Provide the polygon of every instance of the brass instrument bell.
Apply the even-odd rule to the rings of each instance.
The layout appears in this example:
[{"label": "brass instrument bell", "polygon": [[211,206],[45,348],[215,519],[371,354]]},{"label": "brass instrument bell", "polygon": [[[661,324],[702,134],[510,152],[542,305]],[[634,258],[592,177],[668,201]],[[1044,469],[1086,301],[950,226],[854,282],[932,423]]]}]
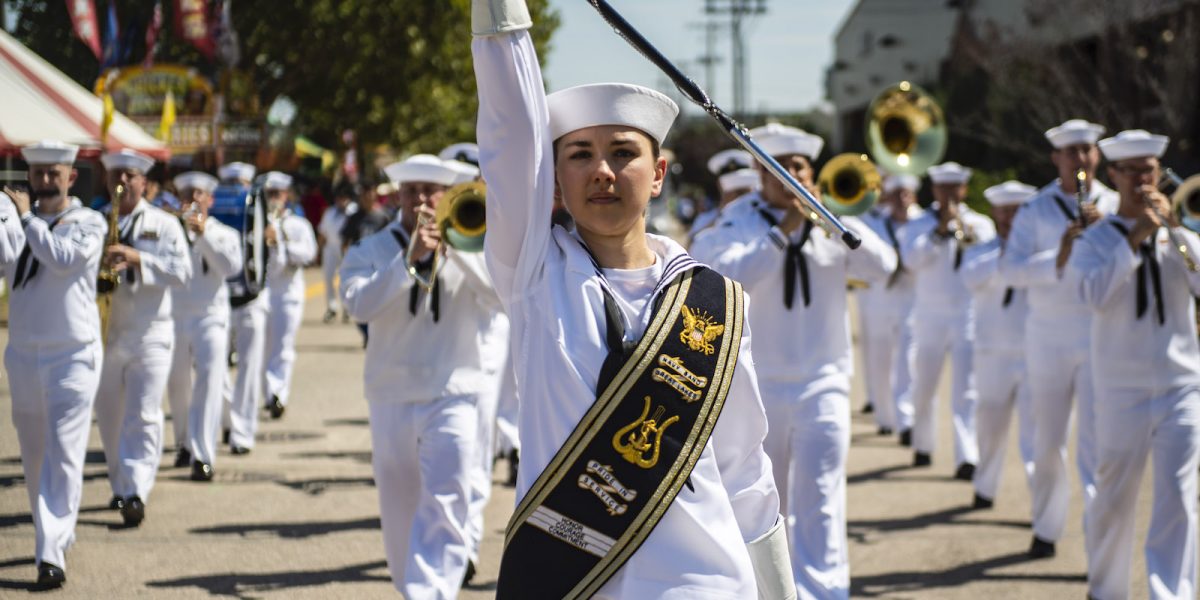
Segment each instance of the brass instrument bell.
[{"label": "brass instrument bell", "polygon": [[932,96],[918,86],[907,81],[902,81],[887,88],[875,97],[866,111],[866,133],[868,150],[876,162],[890,173],[919,175],[942,159],[947,145],[948,135],[943,112]]},{"label": "brass instrument bell", "polygon": [[819,173],[817,181],[822,201],[831,212],[840,216],[850,216],[862,214],[871,208],[877,201],[881,192],[881,177],[875,166],[865,154],[845,153],[836,156],[826,163]]},{"label": "brass instrument bell", "polygon": [[[479,252],[483,250],[484,237],[486,232],[486,185],[482,182],[474,181],[456,185],[447,190],[439,202],[433,219],[442,235],[442,244],[463,252]],[[426,289],[431,289],[444,262],[441,256],[441,247],[434,253],[434,263],[428,274],[422,274],[414,264],[413,249],[416,245],[411,243],[405,257],[410,276]],[[417,224],[417,230],[428,223],[423,217]]]}]

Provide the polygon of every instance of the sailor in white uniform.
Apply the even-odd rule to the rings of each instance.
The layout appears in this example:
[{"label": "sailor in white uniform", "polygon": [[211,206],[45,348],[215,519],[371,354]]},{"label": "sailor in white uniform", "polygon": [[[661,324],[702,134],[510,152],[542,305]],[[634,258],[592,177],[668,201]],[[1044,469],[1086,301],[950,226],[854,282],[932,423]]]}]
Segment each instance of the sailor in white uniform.
[{"label": "sailor in white uniform", "polygon": [[978,458],[974,424],[977,395],[972,359],[973,318],[970,293],[963,280],[961,270],[964,253],[971,245],[988,242],[996,235],[992,221],[966,206],[967,184],[972,171],[952,161],[929,169],[936,206],[910,225],[902,249],[906,264],[915,273],[916,287],[912,320],[914,343],[909,355],[913,378],[912,395],[915,417],[913,432],[914,466],[931,465],[936,438],[937,408],[936,391],[947,352],[952,360],[951,397],[956,479],[972,480]]},{"label": "sailor in white uniform", "polygon": [[296,357],[295,346],[297,333],[302,319],[305,300],[305,285],[303,268],[315,260],[317,248],[315,235],[308,221],[286,209],[293,179],[284,173],[273,171],[266,174],[263,187],[268,203],[269,224],[266,229],[267,258],[267,320],[265,354],[265,381],[266,407],[274,419],[281,418],[289,401],[292,373]]},{"label": "sailor in white uniform", "polygon": [[991,217],[995,223],[997,235],[993,240],[967,248],[962,269],[964,281],[971,291],[974,315],[974,364],[979,398],[976,410],[976,431],[980,458],[973,482],[975,490],[973,504],[974,508],[992,508],[994,504],[1008,447],[1008,429],[1014,413],[1018,423],[1018,446],[1027,484],[1031,484],[1033,469],[1033,421],[1026,371],[1024,347],[1024,325],[1028,310],[1025,290],[1009,285],[998,268],[1013,221],[1021,206],[1037,192],[1036,188],[1016,181],[1008,181],[985,189],[985,196],[991,206]]},{"label": "sailor in white uniform", "polygon": [[327,309],[323,318],[324,323],[331,323],[336,317],[341,305],[335,280],[342,258],[342,247],[341,230],[345,223],[347,217],[357,210],[357,203],[353,201],[353,191],[351,187],[345,186],[334,190],[334,203],[323,212],[317,229],[318,243],[321,249],[321,263]]},{"label": "sailor in white uniform", "polygon": [[884,436],[898,431],[902,445],[910,446],[914,415],[911,399],[911,377],[909,354],[912,343],[912,329],[910,320],[915,294],[915,278],[904,263],[900,243],[904,237],[909,223],[917,219],[922,213],[916,202],[921,180],[914,175],[891,175],[884,180],[882,201],[863,216],[861,221],[866,224],[898,254],[897,270],[884,281],[867,287],[857,293],[862,353],[867,402],[864,412],[873,412],[879,434]]},{"label": "sailor in white uniform", "polygon": [[[1113,600],[1131,597],[1130,576],[1136,506],[1148,457],[1152,464],[1153,502],[1144,548],[1148,591],[1151,598],[1195,598],[1197,594],[1197,471],[1200,466],[1200,361],[1193,296],[1200,295],[1200,236],[1181,226],[1170,202],[1157,188],[1160,160],[1169,138],[1135,129],[1098,142],[1120,199],[1118,211],[1088,228],[1075,242],[1065,279],[1075,284],[1084,302],[1093,310],[1091,346],[1095,400],[1096,495],[1085,517],[1089,598]],[[1177,244],[1187,246],[1186,259]]]},{"label": "sailor in white uniform", "polygon": [[[478,468],[479,396],[493,393],[499,374],[487,370],[486,345],[480,343],[499,304],[489,282],[482,255],[437,247],[442,238],[436,223],[418,221],[418,213],[429,217],[460,171],[433,155],[417,155],[384,170],[400,187],[402,218],[349,248],[340,273],[346,306],[355,321],[369,323],[372,333],[366,350],[365,391],[369,403],[374,469],[388,564],[395,588],[410,598],[455,598],[468,570],[471,540],[468,527],[473,472]],[[434,284],[427,290],[410,273],[410,267]],[[411,265],[407,260],[410,244],[414,244]]]},{"label": "sailor in white uniform", "polygon": [[98,385],[103,349],[95,300],[97,275],[106,229],[103,217],[66,194],[78,175],[72,167],[79,147],[59,142],[41,142],[22,148],[22,157],[29,166],[28,175],[35,206],[27,193],[6,187],[0,198],[0,270],[9,286],[8,344],[4,357],[12,400],[12,413],[35,531],[35,558],[38,588],[59,587],[65,582],[65,552],[74,542],[83,484],[83,472],[94,397]]},{"label": "sailor in white uniform", "polygon": [[743,150],[733,148],[720,151],[710,157],[707,166],[711,174],[717,178],[719,198],[717,205],[710,209],[701,213],[693,220],[688,236],[688,240],[694,240],[699,233],[717,223],[720,219],[722,209],[737,198],[745,194],[759,189],[761,178],[759,171],[752,168],[753,160],[750,154]]},{"label": "sailor in white uniform", "polygon": [[[473,53],[481,105],[477,129],[483,175],[489,186],[487,252],[489,272],[512,323],[512,345],[520,402],[521,463],[516,497],[523,498],[596,400],[601,368],[610,354],[608,332],[625,333],[618,345],[638,340],[647,327],[656,290],[694,263],[682,248],[669,239],[645,233],[645,207],[661,190],[667,164],[657,151],[679,109],[665,95],[626,83],[581,86],[546,95],[530,34],[531,19],[523,0],[475,0],[472,7]],[[750,351],[750,326],[743,326],[739,355],[724,409],[688,480],[643,543],[596,593],[595,598],[790,598],[795,594],[770,461],[761,446],[767,430]],[[557,196],[576,222],[574,232],[552,226],[548,219]],[[605,289],[614,313],[605,312]]]},{"label": "sailor in white uniform", "polygon": [[[881,285],[896,268],[896,252],[858,219],[851,217],[843,221],[864,240],[861,246],[853,251],[806,219],[807,209],[773,175],[762,173],[762,191],[752,194],[754,201],[724,215],[720,223],[700,235],[691,248],[694,255],[722,273],[741,282],[754,302],[748,316],[755,335],[756,370],[770,426],[764,446],[770,457],[788,524],[793,570],[802,598],[848,598],[849,590],[845,468],[850,436],[850,375],[853,371],[848,319],[846,282],[851,278]],[[823,145],[822,138],[792,127],[772,124],[750,131],[755,140],[801,183],[813,189],[813,164]]]},{"label": "sailor in white uniform", "polygon": [[[136,527],[143,519],[162,455],[164,418],[162,408],[175,340],[170,288],[180,289],[189,282],[192,272],[185,234],[177,217],[150,205],[142,198],[146,174],[154,160],[131,149],[102,155],[109,188],[115,199],[106,210],[119,209],[120,243],[107,248],[104,260],[120,271],[121,281],[113,295],[101,380],[94,407],[105,452],[111,489],[126,526]],[[117,206],[115,187],[123,183],[126,191]]]},{"label": "sailor in white uniform", "polygon": [[[1032,517],[1033,538],[1029,552],[1032,557],[1051,557],[1064,530],[1071,492],[1067,462],[1067,446],[1074,396],[1078,401],[1076,412],[1077,466],[1082,485],[1085,515],[1094,495],[1094,441],[1092,422],[1093,391],[1090,359],[1091,311],[1079,300],[1076,288],[1061,279],[1075,240],[1085,226],[1116,210],[1117,195],[1094,177],[1101,157],[1096,145],[1104,127],[1075,118],[1044,133],[1053,148],[1050,155],[1060,178],[1046,186],[1017,214],[1000,267],[1008,284],[1027,289],[1029,308],[1025,329],[1025,347],[1031,398],[1035,424]],[[1077,177],[1080,169],[1086,180],[1081,224]]]},{"label": "sailor in white uniform", "polygon": [[242,268],[242,241],[239,232],[208,215],[219,180],[205,173],[187,172],[174,177],[183,211],[180,220],[184,227],[191,263],[192,277],[185,287],[173,290],[172,298],[176,341],[168,384],[175,438],[180,446],[187,449],[192,461],[192,481],[208,481],[212,480],[221,422],[224,393],[228,376],[226,361],[229,338],[230,303],[226,280]]}]

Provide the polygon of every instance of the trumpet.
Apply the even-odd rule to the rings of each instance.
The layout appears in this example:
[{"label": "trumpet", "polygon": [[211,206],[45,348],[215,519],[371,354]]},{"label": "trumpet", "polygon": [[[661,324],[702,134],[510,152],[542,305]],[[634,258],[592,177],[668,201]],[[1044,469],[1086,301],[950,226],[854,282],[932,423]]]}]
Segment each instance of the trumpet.
[{"label": "trumpet", "polygon": [[[107,252],[103,253],[97,281],[97,305],[100,318],[102,343],[106,343],[108,339],[109,326],[115,293],[120,283],[121,273],[107,261]],[[108,231],[105,243],[106,248],[120,243],[120,233],[118,223],[120,206],[126,194],[126,187],[122,184],[116,184],[108,216]]]},{"label": "trumpet", "polygon": [[486,226],[486,185],[482,182],[473,181],[456,185],[448,190],[438,204],[434,217],[420,216],[414,232],[434,221],[441,233],[442,239],[434,253],[433,264],[427,275],[423,275],[414,263],[414,244],[410,242],[405,254],[405,260],[409,274],[417,283],[428,290],[432,288],[443,265],[442,252],[445,245],[463,252],[482,252]]}]

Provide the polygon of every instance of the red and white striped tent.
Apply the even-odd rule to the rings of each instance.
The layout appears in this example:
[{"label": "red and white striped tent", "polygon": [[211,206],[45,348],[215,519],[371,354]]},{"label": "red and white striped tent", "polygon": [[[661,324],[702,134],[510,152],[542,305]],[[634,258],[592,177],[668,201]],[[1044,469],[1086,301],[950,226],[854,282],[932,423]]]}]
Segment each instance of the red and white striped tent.
[{"label": "red and white striped tent", "polygon": [[[102,102],[100,98],[71,79],[0,28],[0,150],[0,156],[17,154],[22,146],[42,140],[55,140],[80,145],[80,158],[94,158],[100,154],[100,122],[102,118]],[[116,112],[108,132],[107,149],[131,148],[165,161],[171,153],[166,145],[148,134],[140,126]]]}]

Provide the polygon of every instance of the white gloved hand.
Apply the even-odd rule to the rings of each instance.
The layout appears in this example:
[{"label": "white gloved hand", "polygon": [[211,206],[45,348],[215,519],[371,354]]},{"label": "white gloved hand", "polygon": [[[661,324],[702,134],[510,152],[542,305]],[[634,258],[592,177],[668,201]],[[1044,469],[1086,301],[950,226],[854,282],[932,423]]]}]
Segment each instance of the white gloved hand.
[{"label": "white gloved hand", "polygon": [[758,590],[758,599],[763,600],[793,600],[797,598],[797,593],[791,565],[784,523],[784,518],[780,516],[773,527],[757,539],[747,543],[747,548],[755,574]]},{"label": "white gloved hand", "polygon": [[532,22],[525,0],[472,0],[472,33],[477,36],[484,36],[501,34],[531,28]]}]

